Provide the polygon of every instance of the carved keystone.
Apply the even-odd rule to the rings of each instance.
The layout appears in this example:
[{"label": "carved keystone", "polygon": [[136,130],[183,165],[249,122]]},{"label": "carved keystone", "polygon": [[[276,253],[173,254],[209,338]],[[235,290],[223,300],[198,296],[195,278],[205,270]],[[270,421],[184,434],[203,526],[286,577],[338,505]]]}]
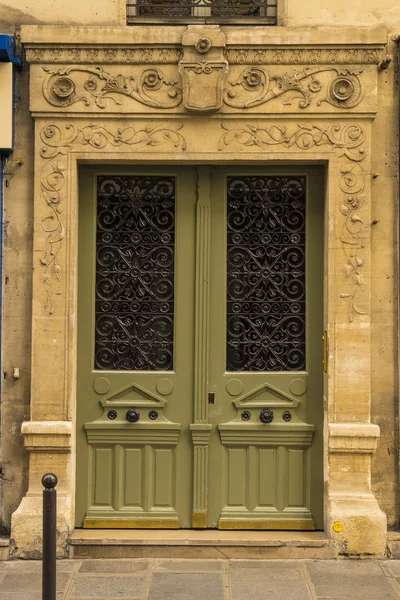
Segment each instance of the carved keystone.
[{"label": "carved keystone", "polygon": [[224,57],[223,52],[225,45],[225,36],[219,26],[205,26],[194,25],[187,27],[182,37],[183,57],[179,64],[179,69],[183,82],[183,100],[186,110],[194,112],[214,112],[221,109],[223,97],[223,89],[226,75],[228,71],[228,63]]}]

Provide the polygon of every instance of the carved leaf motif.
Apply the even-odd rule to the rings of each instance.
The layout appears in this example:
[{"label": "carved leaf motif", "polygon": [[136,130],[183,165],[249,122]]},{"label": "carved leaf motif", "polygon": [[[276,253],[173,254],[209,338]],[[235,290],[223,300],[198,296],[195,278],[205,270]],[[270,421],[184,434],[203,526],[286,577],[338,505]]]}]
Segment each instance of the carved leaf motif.
[{"label": "carved leaf motif", "polygon": [[342,204],[340,209],[342,214],[345,216],[347,216],[348,215],[350,210],[349,207],[343,204]]},{"label": "carved leaf motif", "polygon": [[347,265],[344,265],[345,272],[347,277],[351,276],[353,272],[353,267],[349,264],[345,264]]},{"label": "carved leaf motif", "polygon": [[351,221],[354,223],[358,222],[363,223],[363,221],[355,212],[351,217]]}]

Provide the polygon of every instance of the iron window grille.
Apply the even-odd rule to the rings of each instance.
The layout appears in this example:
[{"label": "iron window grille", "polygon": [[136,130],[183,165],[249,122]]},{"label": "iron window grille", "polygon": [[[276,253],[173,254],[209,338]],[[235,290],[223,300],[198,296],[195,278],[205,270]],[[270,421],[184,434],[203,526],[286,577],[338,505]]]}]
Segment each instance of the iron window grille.
[{"label": "iron window grille", "polygon": [[213,23],[228,22],[251,24],[256,23],[270,25],[276,25],[277,19],[277,0],[127,0],[127,24],[136,24],[156,21],[169,24],[176,22],[188,21]]}]

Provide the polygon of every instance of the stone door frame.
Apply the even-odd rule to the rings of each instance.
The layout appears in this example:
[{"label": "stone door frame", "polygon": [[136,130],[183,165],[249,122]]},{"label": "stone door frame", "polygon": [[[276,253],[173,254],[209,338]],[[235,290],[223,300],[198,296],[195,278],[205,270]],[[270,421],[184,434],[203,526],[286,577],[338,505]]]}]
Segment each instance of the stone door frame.
[{"label": "stone door frame", "polygon": [[[325,85],[315,78],[316,67],[325,74],[325,64],[313,63],[313,72],[303,70],[304,79],[308,79],[307,97],[326,87],[327,100],[308,109],[298,103],[277,105],[278,92],[270,92],[268,70],[273,51],[279,57],[280,47],[259,41],[254,50],[245,37],[247,61],[255,59],[265,43],[265,66],[242,66],[239,47],[230,48],[219,28],[172,28],[183,45],[183,57],[178,51],[162,69],[168,73],[159,84],[156,66],[142,74],[142,88],[130,89],[129,99],[122,98],[122,107],[103,102],[109,93],[98,85],[114,85],[121,61],[97,72],[89,58],[114,60],[111,51],[116,33],[96,27],[96,34],[76,32],[80,43],[61,40],[57,28],[30,26],[22,28],[31,67],[31,108],[35,121],[35,165],[33,274],[31,419],[23,424],[22,431],[30,457],[28,492],[12,517],[12,535],[15,556],[36,556],[40,549],[41,513],[41,476],[51,470],[59,476],[58,555],[65,556],[74,521],[76,455],[75,450],[78,188],[78,165],[82,163],[156,164],[238,164],[274,163],[279,165],[324,164],[326,169],[325,268],[325,325],[329,341],[327,372],[324,379],[324,439],[325,529],[335,554],[366,554],[383,556],[386,545],[386,520],[370,488],[371,457],[377,446],[379,427],[370,423],[370,381],[371,345],[370,339],[371,207],[371,131],[377,107],[376,98],[378,71],[384,35],[373,30],[358,36],[351,30],[346,49],[318,40],[306,44],[309,60],[334,60],[335,77]],[[208,58],[213,71],[208,98],[197,99],[194,91],[192,60],[197,41],[211,38],[214,54]],[[275,103],[273,110],[254,109],[241,100],[235,108],[236,85],[251,93],[256,86],[256,101]],[[228,95],[223,87],[231,61],[237,71],[248,69]],[[296,72],[300,48],[292,50],[283,68],[278,60],[273,67],[282,76],[289,70]],[[75,99],[84,71],[87,103]],[[184,86],[180,88],[166,78],[179,68]],[[289,52],[293,32],[280,32],[285,52]],[[124,69],[130,71],[146,64],[146,52],[137,50],[140,61]],[[118,52],[137,52],[124,44],[125,27],[119,37]],[[353,86],[352,96],[339,105],[336,95],[346,94],[346,85]],[[337,62],[353,60],[357,49],[358,71]],[[153,84],[169,93],[152,101]],[[238,39],[239,33],[226,32],[226,38]],[[156,62],[166,56],[158,47]],[[110,46],[105,48],[102,40],[110,38]]]}]

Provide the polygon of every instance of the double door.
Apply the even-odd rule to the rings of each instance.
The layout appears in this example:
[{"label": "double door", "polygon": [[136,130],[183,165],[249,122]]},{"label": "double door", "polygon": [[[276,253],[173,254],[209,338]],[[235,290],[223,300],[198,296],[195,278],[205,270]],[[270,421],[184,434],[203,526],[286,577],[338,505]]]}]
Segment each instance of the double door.
[{"label": "double door", "polygon": [[321,175],[317,168],[227,167],[181,167],[137,166],[128,168],[84,168],[80,174],[77,405],[77,481],[76,518],[78,527],[128,528],[322,529],[322,466],[322,398],[323,194]]}]

